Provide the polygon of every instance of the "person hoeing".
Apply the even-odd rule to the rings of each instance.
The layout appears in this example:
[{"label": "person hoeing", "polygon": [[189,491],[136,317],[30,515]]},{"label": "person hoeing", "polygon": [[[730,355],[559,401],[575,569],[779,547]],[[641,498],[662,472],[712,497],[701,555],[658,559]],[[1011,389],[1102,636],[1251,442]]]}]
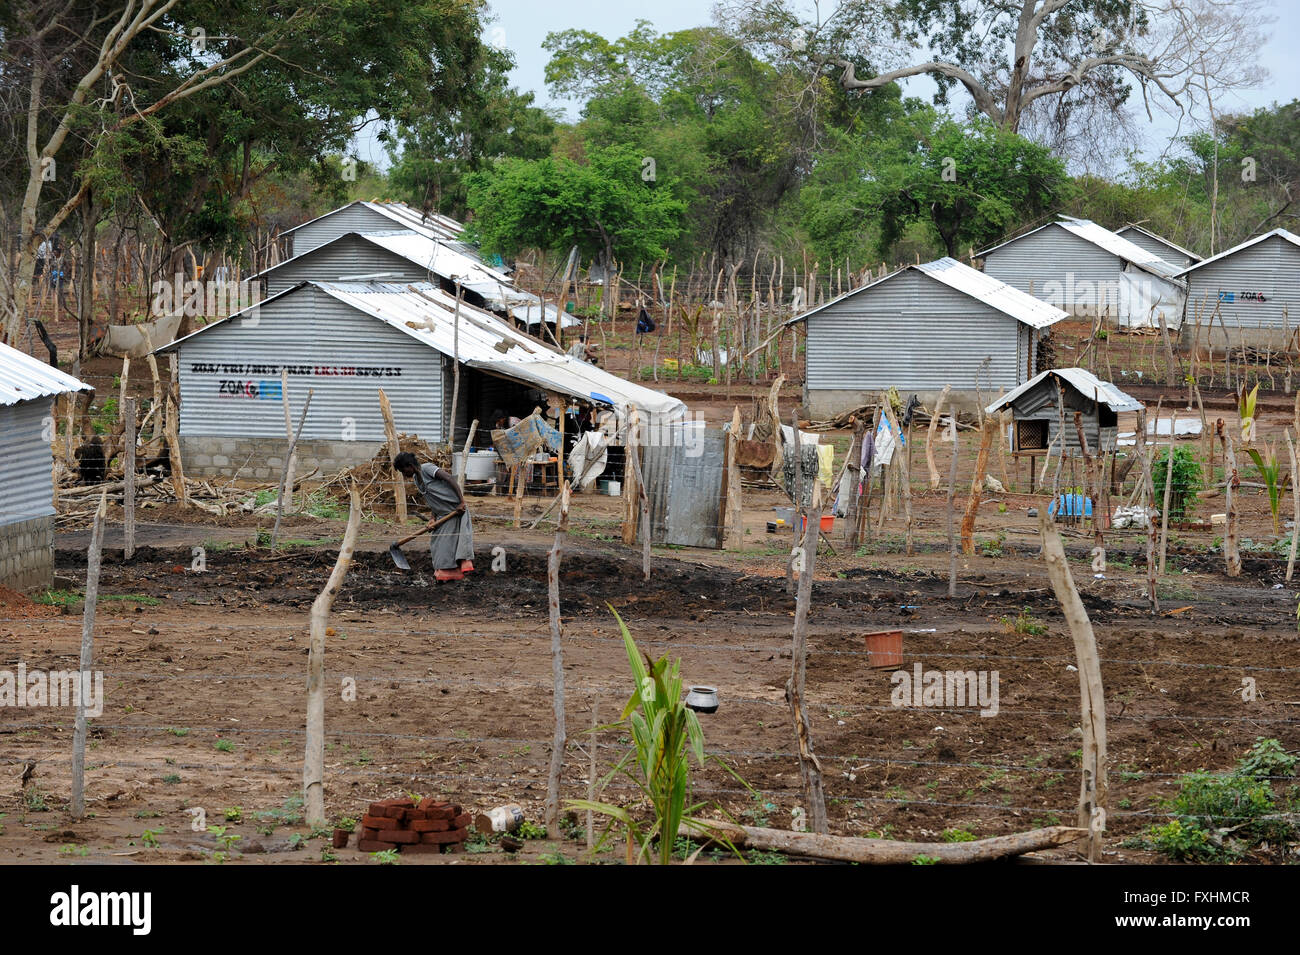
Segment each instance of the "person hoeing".
[{"label": "person hoeing", "polygon": [[431,556],[436,580],[440,582],[463,580],[466,573],[473,573],[473,533],[472,524],[463,493],[452,473],[431,463],[420,465],[413,453],[403,451],[394,458],[393,466],[406,477],[414,479],[416,487],[434,516],[428,526],[432,528],[437,521],[449,515],[456,515],[434,528],[430,543]]}]

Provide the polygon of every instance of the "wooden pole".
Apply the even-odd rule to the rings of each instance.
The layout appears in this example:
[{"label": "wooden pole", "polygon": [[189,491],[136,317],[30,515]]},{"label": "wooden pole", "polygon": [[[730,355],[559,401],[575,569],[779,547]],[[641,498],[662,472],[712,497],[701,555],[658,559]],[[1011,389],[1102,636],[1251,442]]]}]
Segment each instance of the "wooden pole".
[{"label": "wooden pole", "polygon": [[77,695],[77,708],[74,727],[72,777],[70,813],[74,819],[80,820],[85,814],[84,784],[85,780],[85,754],[87,734],[86,695],[91,686],[93,658],[93,638],[101,563],[104,527],[107,511],[107,493],[103,492],[94,520],[88,554],[87,574],[84,606]]},{"label": "wooden pole", "polygon": [[[479,422],[477,418],[472,421],[462,451],[460,463],[456,470],[456,482],[463,490],[465,485],[465,477],[468,459]],[[563,473],[562,457],[561,456],[560,473],[561,477]],[[563,434],[561,430],[561,454],[563,446]]]},{"label": "wooden pole", "polygon": [[904,440],[902,429],[892,410],[887,394],[881,392],[881,413],[885,415],[896,438],[896,449],[895,454],[898,460],[901,473],[901,485],[906,525],[906,536],[905,551],[907,556],[911,556],[914,550],[913,533],[913,517],[910,475],[910,440],[907,450],[898,445]]},{"label": "wooden pole", "polygon": [[[1158,572],[1159,576],[1164,576],[1165,572],[1168,535],[1168,514],[1170,506],[1172,493],[1175,431],[1178,414],[1176,407],[1172,412],[1171,423],[1171,430],[1167,450],[1166,474],[1161,511]],[[1163,326],[1163,314],[1161,320]]]},{"label": "wooden pole", "polygon": [[347,574],[352,559],[361,517],[361,505],[359,492],[354,481],[350,488],[349,518],[336,562],[324,588],[314,600],[310,614],[310,634],[308,668],[304,763],[303,768],[303,794],[306,822],[311,827],[326,826],[323,785],[325,737],[324,720],[325,707],[324,662],[325,646],[330,610]]},{"label": "wooden pole", "polygon": [[[448,447],[454,447],[458,408],[460,376],[459,345],[459,329],[462,292],[461,285],[457,281],[453,333],[453,392],[450,413],[450,418],[446,431]],[[561,320],[557,317],[557,323]]]},{"label": "wooden pole", "polygon": [[741,476],[738,458],[741,422],[740,408],[737,404],[733,409],[730,429],[727,434],[725,479],[725,500],[726,512],[724,538],[725,546],[730,549],[741,549],[744,545],[744,537]]},{"label": "wooden pole", "polygon": [[1039,525],[1044,558],[1055,594],[1062,606],[1075,648],[1081,692],[1082,772],[1078,819],[1079,828],[1089,829],[1087,859],[1094,863],[1100,860],[1101,840],[1104,829],[1108,789],[1106,767],[1107,750],[1106,713],[1098,652],[1094,631],[1074,583],[1059,535],[1045,509],[1039,511]]},{"label": "wooden pole", "polygon": [[[559,790],[566,740],[565,715],[565,695],[559,579],[560,564],[567,532],[570,492],[568,481],[562,481],[560,515],[553,546],[548,555],[547,572],[553,689],[553,710],[554,720],[551,755],[548,776],[544,821],[549,839],[558,838]],[[595,740],[593,736],[592,743],[594,753]]]},{"label": "wooden pole", "polygon": [[1293,529],[1289,553],[1286,576],[1286,581],[1291,582],[1297,555],[1297,546],[1300,541],[1300,470],[1297,466],[1297,456],[1293,439],[1289,429],[1284,429],[1291,465],[1291,479],[1293,502]]},{"label": "wooden pole", "polygon": [[[291,460],[294,454],[303,429],[313,395],[314,389],[309,389],[300,418],[296,433],[291,437],[285,461]],[[288,476],[288,465],[282,472],[277,504],[276,521],[273,529],[271,547],[276,546],[284,508],[285,482]]]},{"label": "wooden pole", "polygon": [[786,697],[790,706],[798,748],[801,774],[813,833],[828,833],[828,823],[820,762],[814,752],[810,722],[804,708],[807,648],[807,627],[822,506],[819,483],[813,484],[811,513],[806,516],[802,546],[802,566],[800,570],[793,637],[791,677],[786,686]]},{"label": "wooden pole", "polygon": [[128,397],[123,400],[124,446],[124,485],[123,498],[124,560],[131,560],[135,551],[135,499],[136,483],[135,479],[136,465],[136,398]]},{"label": "wooden pole", "polygon": [[952,449],[946,510],[946,529],[949,552],[949,578],[948,595],[950,599],[956,597],[957,555],[957,541],[954,531],[954,503],[958,458],[960,447],[960,434],[956,427],[956,420],[954,416],[952,432]]},{"label": "wooden pole", "polygon": [[[593,697],[592,705],[588,776],[587,798],[589,803],[594,802],[596,797],[595,787],[596,783],[597,765],[596,752],[599,697]],[[589,809],[586,812],[586,846],[589,852],[593,849],[595,844],[593,811]]]},{"label": "wooden pole", "polygon": [[383,416],[395,497],[396,517],[399,523],[405,523],[407,519],[407,495],[404,475],[391,464],[400,452],[400,445],[389,400],[382,388],[378,392],[382,416]]},{"label": "wooden pole", "polygon": [[644,579],[648,581],[650,577],[651,533],[648,499],[639,453],[639,418],[637,410],[633,407],[630,412],[629,421],[629,434],[628,455],[636,478],[637,492],[640,509],[640,518],[643,570]]},{"label": "wooden pole", "polygon": [[167,438],[171,471],[171,481],[174,495],[183,507],[189,506],[187,490],[182,463],[176,406],[169,395],[165,400],[166,413],[165,418],[165,431]]},{"label": "wooden pole", "polygon": [[1225,472],[1226,526],[1224,552],[1227,577],[1238,577],[1241,572],[1241,561],[1239,549],[1238,526],[1238,505],[1234,491],[1239,482],[1233,439],[1225,428]]},{"label": "wooden pole", "polygon": [[970,555],[974,553],[973,531],[982,494],[983,486],[993,434],[989,421],[984,421],[981,427],[981,439],[974,473],[972,478],[971,491],[961,525],[961,546],[963,553]]},{"label": "wooden pole", "polygon": [[277,511],[292,511],[292,505],[297,457],[288,396],[287,370],[281,369],[281,401],[286,432],[286,438],[289,442],[289,451],[286,458],[281,491],[282,498],[277,504]]},{"label": "wooden pole", "polygon": [[933,451],[933,442],[943,404],[950,391],[951,386],[946,384],[940,394],[931,417],[927,433],[926,446],[926,459],[929,472],[931,490],[937,490],[941,483],[941,476],[936,466]]}]

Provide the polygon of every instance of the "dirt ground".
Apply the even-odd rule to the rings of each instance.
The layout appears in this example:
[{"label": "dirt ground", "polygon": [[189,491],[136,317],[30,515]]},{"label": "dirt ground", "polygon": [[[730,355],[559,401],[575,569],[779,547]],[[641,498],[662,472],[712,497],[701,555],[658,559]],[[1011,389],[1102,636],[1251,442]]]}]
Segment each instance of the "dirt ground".
[{"label": "dirt ground", "polygon": [[[107,535],[101,594],[97,621],[94,664],[104,671],[105,712],[90,725],[87,819],[73,824],[62,810],[70,788],[71,711],[0,709],[6,782],[0,795],[0,859],[213,862],[222,836],[191,830],[192,808],[239,838],[228,862],[318,861],[327,842],[310,838],[291,802],[300,789],[308,610],[332,566],[341,524],[311,521],[290,534],[303,542],[277,552],[245,545],[256,529],[188,525],[174,520],[141,530],[146,545],[124,563],[116,528]],[[917,496],[917,553],[904,555],[902,521],[893,519],[857,556],[844,553],[837,529],[817,559],[808,674],[815,747],[824,765],[832,832],[940,841],[950,829],[990,836],[1074,819],[1078,791],[1079,691],[1070,639],[1044,574],[1028,495],[1003,495],[982,506],[976,555],[959,559],[957,599],[948,599],[942,492]],[[478,571],[462,584],[435,585],[420,544],[407,545],[415,572],[398,573],[384,552],[395,528],[371,521],[332,616],[327,656],[326,808],[331,819],[359,816],[369,800],[405,792],[446,796],[476,810],[516,801],[540,819],[550,747],[551,699],[545,568],[554,530],[515,530],[503,500],[476,500]],[[803,799],[786,700],[794,603],[784,581],[788,539],[763,530],[777,495],[754,492],[747,501],[747,547],[731,553],[655,548],[651,581],[641,578],[639,559],[617,540],[617,500],[579,496],[564,550],[561,578],[568,728],[563,795],[581,798],[588,786],[591,721],[613,722],[631,689],[612,606],[648,653],[680,656],[686,682],[718,686],[721,709],[701,718],[709,749],[760,795],[755,797],[719,764],[697,772],[697,794],[741,821],[787,827]],[[1296,590],[1281,586],[1285,561],[1246,558],[1244,576],[1232,582],[1187,531],[1172,549],[1160,616],[1151,617],[1144,594],[1143,539],[1131,531],[1112,534],[1105,580],[1089,568],[1091,537],[1066,529],[1073,570],[1098,635],[1108,711],[1111,800],[1107,861],[1160,861],[1120,843],[1152,823],[1182,772],[1228,768],[1259,735],[1298,748]],[[863,633],[903,629],[905,668],[998,671],[998,714],[981,717],[979,707],[911,708],[891,705],[891,669],[870,669]],[[0,605],[0,659],[46,669],[75,668],[83,618],[75,601],[61,614],[11,598]],[[87,531],[59,534],[58,573],[69,591],[83,586]],[[406,861],[557,861],[555,844],[531,841],[517,857],[483,845],[471,853]],[[597,736],[597,773],[604,774],[625,749],[626,735],[611,729]],[[1256,679],[1260,699],[1242,701],[1242,677]],[[191,571],[194,546],[204,546],[207,572]],[[568,838],[557,851],[576,861],[583,843]],[[1022,611],[1046,632],[1015,632]],[[341,862],[372,862],[353,848],[334,853]],[[505,571],[493,573],[489,552],[504,547]],[[625,784],[615,781],[610,797],[631,798]],[[355,702],[343,700],[344,681],[355,681]],[[1062,862],[1073,857],[1064,849],[1041,855]]]},{"label": "dirt ground", "polygon": [[[95,667],[104,671],[104,712],[90,723],[86,819],[69,818],[71,710],[0,707],[0,862],[323,862],[328,839],[305,828],[294,800],[301,791],[308,610],[332,567],[343,524],[299,515],[287,520],[280,549],[254,546],[269,519],[245,514],[220,520],[169,505],[141,509],[138,552],[124,562],[119,511],[110,509],[95,635]],[[957,559],[957,597],[949,598],[945,489],[923,492],[924,456],[915,453],[914,553],[906,553],[904,520],[894,515],[849,554],[838,522],[817,556],[807,675],[814,743],[824,768],[832,833],[922,840],[995,835],[1075,820],[1079,783],[1079,684],[1071,641],[1038,555],[1039,539],[1025,468],[1004,470],[996,451],[989,470],[1012,490],[982,499],[974,555]],[[550,751],[552,691],[545,574],[555,525],[516,530],[503,499],[473,498],[479,569],[462,584],[435,585],[420,541],[406,546],[415,572],[400,574],[384,553],[401,529],[385,521],[364,521],[358,554],[334,608],[326,658],[326,806],[330,820],[360,816],[369,800],[408,792],[444,796],[476,811],[515,801],[540,820]],[[1105,575],[1093,574],[1091,529],[1062,528],[1073,572],[1098,637],[1107,710],[1110,789],[1106,862],[1163,862],[1122,842],[1166,818],[1161,807],[1187,771],[1228,769],[1259,736],[1300,750],[1300,651],[1296,615],[1299,584],[1285,582],[1287,527],[1275,533],[1263,490],[1242,488],[1243,574],[1225,577],[1220,528],[1207,520],[1224,509],[1222,494],[1199,501],[1190,525],[1171,529],[1168,574],[1159,582],[1160,615],[1147,604],[1144,531],[1109,530]],[[561,569],[568,731],[562,795],[588,795],[592,721],[614,722],[632,687],[612,606],[647,653],[680,656],[685,682],[719,687],[720,710],[700,717],[713,762],[695,774],[697,797],[742,822],[788,828],[803,796],[786,698],[794,604],[785,584],[790,538],[765,532],[778,493],[746,489],[744,548],[727,552],[655,547],[650,582],[619,537],[620,500],[577,496]],[[68,669],[77,667],[88,531],[83,521],[61,521],[56,546],[63,610],[0,591],[0,668]],[[997,671],[998,712],[982,717],[979,706],[895,707],[890,669],[871,669],[864,633],[902,629],[905,669]],[[579,861],[585,855],[579,819],[559,843],[533,840],[514,856],[481,842],[462,855],[408,857],[403,864]],[[660,383],[716,424],[764,387]],[[1260,437],[1273,442],[1292,421],[1294,395],[1263,395]],[[626,752],[627,736],[615,728],[594,737],[598,779]],[[1204,389],[1207,415],[1236,421],[1229,393]],[[118,363],[100,359],[84,372],[107,395]],[[967,441],[959,461],[959,509],[969,486],[975,442]],[[343,864],[375,862],[351,847],[332,853]],[[606,794],[615,802],[635,799],[626,783],[616,780]],[[1045,862],[1073,861],[1069,848],[1037,854]],[[1162,389],[1124,387],[1154,405]],[[840,464],[849,435],[829,432]],[[196,830],[194,809],[224,832]],[[539,514],[546,501],[528,498],[526,521]],[[784,408],[799,399],[797,380],[783,394]],[[504,549],[505,570],[491,570],[495,547]],[[1243,700],[1244,679],[1254,679],[1258,698]],[[194,571],[195,547],[203,547],[206,571]],[[597,855],[615,862],[622,848]]]}]

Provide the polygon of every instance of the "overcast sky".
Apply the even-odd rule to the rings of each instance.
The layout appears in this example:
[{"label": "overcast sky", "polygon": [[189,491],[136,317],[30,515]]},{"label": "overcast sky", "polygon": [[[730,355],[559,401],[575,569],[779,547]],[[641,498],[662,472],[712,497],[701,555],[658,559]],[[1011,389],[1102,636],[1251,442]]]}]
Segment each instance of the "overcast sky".
[{"label": "overcast sky", "polygon": [[[612,39],[628,33],[639,19],[648,19],[659,32],[670,32],[712,22],[709,0],[658,0],[650,5],[561,0],[542,3],[535,0],[488,0],[495,19],[484,33],[489,42],[502,43],[513,52],[517,64],[512,74],[513,86],[535,92],[539,105],[558,107],[571,119],[576,119],[578,104],[551,98],[544,82],[544,70],[549,55],[541,46],[548,32],[571,28],[587,29]],[[1220,112],[1242,111],[1300,98],[1300,3],[1295,0],[1274,0],[1273,11],[1278,20],[1267,30],[1267,41],[1259,53],[1260,64],[1270,73],[1267,83],[1258,89],[1215,101]],[[1143,152],[1152,156],[1164,150],[1177,129],[1173,121],[1157,113],[1155,123],[1149,127]],[[386,167],[388,161],[371,134],[358,141],[359,157]],[[905,81],[904,94],[929,98],[934,86],[925,76]],[[952,98],[952,111],[958,114],[965,106],[960,89]]]}]

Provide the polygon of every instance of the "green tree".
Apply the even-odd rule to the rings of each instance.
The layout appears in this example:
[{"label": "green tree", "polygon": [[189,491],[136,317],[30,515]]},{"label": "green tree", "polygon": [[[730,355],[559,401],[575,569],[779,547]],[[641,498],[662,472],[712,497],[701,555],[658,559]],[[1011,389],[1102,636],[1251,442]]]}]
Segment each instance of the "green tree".
[{"label": "green tree", "polygon": [[661,177],[647,182],[641,151],[623,145],[588,150],[585,164],[564,157],[535,160],[504,159],[487,170],[470,174],[467,178],[471,236],[481,242],[484,251],[510,256],[528,247],[562,252],[575,245],[583,255],[598,260],[605,268],[657,260],[667,256],[667,247],[680,233],[684,204],[672,195],[672,182]]},{"label": "green tree", "polygon": [[986,244],[1051,211],[1070,195],[1072,186],[1062,161],[1046,149],[980,118],[963,125],[913,101],[885,137],[865,139],[845,134],[834,136],[801,196],[805,228],[813,240],[838,256],[844,254],[844,247],[835,245],[836,237],[862,230],[862,223],[873,223],[877,231],[877,250],[885,256],[912,225],[921,223],[948,255],[957,257],[971,247]]}]

